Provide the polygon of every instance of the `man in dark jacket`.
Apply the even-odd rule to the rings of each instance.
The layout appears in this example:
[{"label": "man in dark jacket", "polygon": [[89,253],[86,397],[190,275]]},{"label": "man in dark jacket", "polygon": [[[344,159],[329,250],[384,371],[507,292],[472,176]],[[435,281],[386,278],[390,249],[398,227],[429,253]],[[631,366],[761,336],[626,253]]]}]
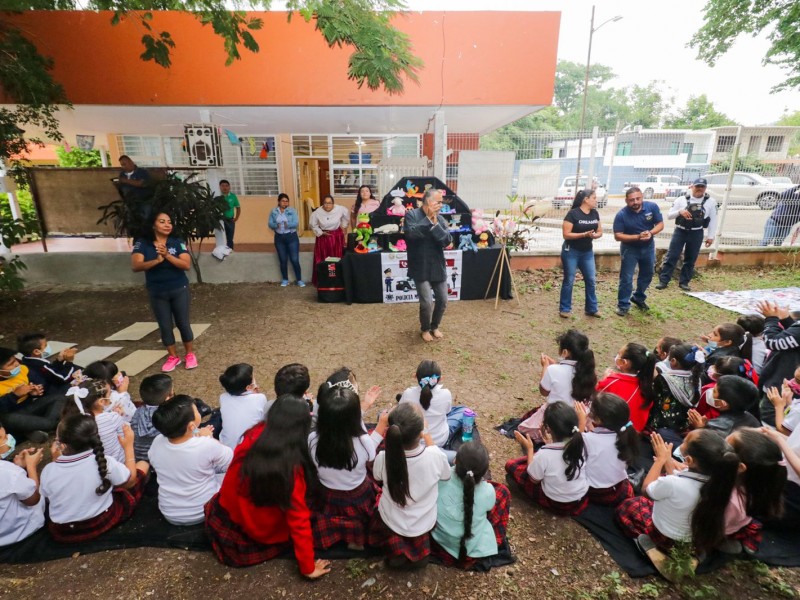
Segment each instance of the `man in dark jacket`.
[{"label": "man in dark jacket", "polygon": [[764,301],[757,304],[757,309],[765,318],[765,328],[763,336],[769,355],[764,364],[759,380],[759,386],[762,392],[760,407],[761,421],[774,426],[774,408],[763,391],[770,387],[776,387],[780,389],[784,379],[792,379],[795,370],[800,363],[800,311],[792,312],[770,301]]},{"label": "man in dark jacket", "polygon": [[764,235],[760,245],[765,246],[771,245],[780,246],[791,231],[794,225],[800,221],[800,186],[796,186],[787,190],[780,195],[776,206],[772,213],[767,219],[765,224]]},{"label": "man in dark jacket", "polygon": [[[430,187],[424,194],[422,207],[407,212],[404,223],[407,246],[408,268],[408,276],[414,280],[420,303],[421,338],[427,342],[444,337],[439,327],[446,308],[448,291],[444,249],[452,243],[445,218],[439,214],[442,204],[442,192]],[[433,300],[435,294],[435,307]]]}]

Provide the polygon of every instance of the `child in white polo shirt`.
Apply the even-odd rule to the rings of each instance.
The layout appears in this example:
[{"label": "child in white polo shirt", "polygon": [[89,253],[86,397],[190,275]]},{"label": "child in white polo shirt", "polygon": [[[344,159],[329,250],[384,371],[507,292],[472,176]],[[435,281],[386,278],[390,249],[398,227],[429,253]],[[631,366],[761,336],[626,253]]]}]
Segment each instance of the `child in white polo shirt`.
[{"label": "child in white polo shirt", "polygon": [[269,409],[273,402],[268,401],[265,395],[261,393],[255,379],[252,365],[241,363],[229,366],[218,379],[225,390],[219,399],[222,427],[219,433],[219,440],[225,445],[233,449],[238,445],[246,431],[264,420]]},{"label": "child in white polo shirt", "polygon": [[191,525],[204,522],[204,505],[218,491],[233,456],[233,450],[213,438],[213,427],[200,428],[201,418],[192,397],[185,395],[177,395],[159,406],[152,416],[153,425],[161,434],[153,442],[148,453],[153,469],[157,472],[159,484],[158,499],[159,509],[167,521],[175,525]]},{"label": "child in white polo shirt", "polygon": [[[0,460],[0,529],[0,547],[12,544],[28,537],[45,525],[44,504],[39,493],[39,477],[36,466],[42,461],[43,449],[26,449],[17,453],[12,462]],[[0,445],[6,434],[0,422]]]}]

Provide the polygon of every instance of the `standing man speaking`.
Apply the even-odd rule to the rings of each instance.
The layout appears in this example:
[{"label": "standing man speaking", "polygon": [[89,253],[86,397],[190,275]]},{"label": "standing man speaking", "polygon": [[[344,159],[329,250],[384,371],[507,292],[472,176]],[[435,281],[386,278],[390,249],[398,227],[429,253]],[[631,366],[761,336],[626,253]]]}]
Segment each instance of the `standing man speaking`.
[{"label": "standing man speaking", "polygon": [[[424,194],[421,208],[411,210],[405,215],[404,227],[407,244],[408,276],[414,280],[420,303],[419,314],[422,340],[429,342],[444,337],[439,328],[446,307],[448,294],[447,277],[444,250],[452,241],[445,219],[439,214],[442,204],[442,191],[430,188]],[[435,294],[435,307],[433,300]]]},{"label": "standing man speaking", "polygon": [[[625,194],[626,206],[619,211],[615,217],[613,225],[614,237],[620,243],[621,264],[618,291],[618,307],[615,314],[626,317],[632,303],[642,310],[647,311],[649,307],[646,302],[646,292],[652,280],[655,266],[655,247],[654,238],[664,227],[662,215],[656,203],[644,201],[641,189],[635,186],[628,189]],[[637,266],[639,270],[636,289],[633,295],[633,276]]]},{"label": "standing man speaking", "polygon": [[684,262],[680,272],[679,285],[680,289],[687,292],[691,291],[689,284],[692,278],[696,261],[703,243],[703,230],[707,230],[705,237],[706,248],[713,243],[716,229],[716,201],[706,193],[707,182],[705,178],[699,178],[694,181],[690,191],[676,200],[667,215],[667,219],[675,219],[676,223],[669,247],[656,289],[663,290],[668,286],[680,255],[684,253]]}]

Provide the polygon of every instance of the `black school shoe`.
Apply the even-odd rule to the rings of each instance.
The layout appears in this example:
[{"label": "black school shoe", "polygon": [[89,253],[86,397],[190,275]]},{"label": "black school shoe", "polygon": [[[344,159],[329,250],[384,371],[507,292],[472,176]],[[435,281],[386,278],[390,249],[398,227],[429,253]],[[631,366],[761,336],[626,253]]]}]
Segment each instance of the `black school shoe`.
[{"label": "black school shoe", "polygon": [[690,286],[687,284],[679,284],[679,288],[684,291],[686,292],[690,292],[691,290]]},{"label": "black school shoe", "polygon": [[659,282],[655,287],[656,290],[663,290],[667,288],[668,286],[668,284],[667,283]]},{"label": "black school shoe", "polygon": [[632,297],[630,300],[632,304],[633,304],[643,311],[649,311],[650,309],[649,305],[644,301],[640,301],[635,299]]}]

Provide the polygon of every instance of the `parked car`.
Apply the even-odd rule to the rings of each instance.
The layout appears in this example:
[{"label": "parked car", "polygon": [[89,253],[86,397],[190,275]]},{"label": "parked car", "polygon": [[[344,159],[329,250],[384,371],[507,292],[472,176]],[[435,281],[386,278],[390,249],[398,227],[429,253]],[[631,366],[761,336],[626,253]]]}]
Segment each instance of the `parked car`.
[{"label": "parked car", "polygon": [[[775,208],[779,195],[795,184],[774,183],[757,173],[736,172],[733,176],[729,198],[728,205],[749,206],[757,206],[764,210],[771,210]],[[720,205],[724,197],[725,190],[729,175],[728,173],[719,173],[706,176],[708,184],[707,191]]]},{"label": "parked car", "polygon": [[772,176],[767,178],[774,184],[784,185],[790,187],[795,185],[789,177],[781,176]]},{"label": "parked car", "polygon": [[[559,209],[566,207],[571,207],[576,195],[579,190],[588,188],[588,178],[584,176],[579,178],[577,187],[575,186],[576,178],[573,176],[564,179],[555,196],[552,202],[554,208]],[[598,179],[594,176],[592,185],[595,189],[598,204],[598,208],[603,208],[607,205],[608,199],[607,191],[604,184],[599,183]]]},{"label": "parked car", "polygon": [[639,187],[642,191],[644,199],[663,198],[667,197],[668,189],[681,185],[681,178],[674,175],[647,175],[644,181],[638,182],[627,182],[624,186],[625,191],[631,187]]}]

